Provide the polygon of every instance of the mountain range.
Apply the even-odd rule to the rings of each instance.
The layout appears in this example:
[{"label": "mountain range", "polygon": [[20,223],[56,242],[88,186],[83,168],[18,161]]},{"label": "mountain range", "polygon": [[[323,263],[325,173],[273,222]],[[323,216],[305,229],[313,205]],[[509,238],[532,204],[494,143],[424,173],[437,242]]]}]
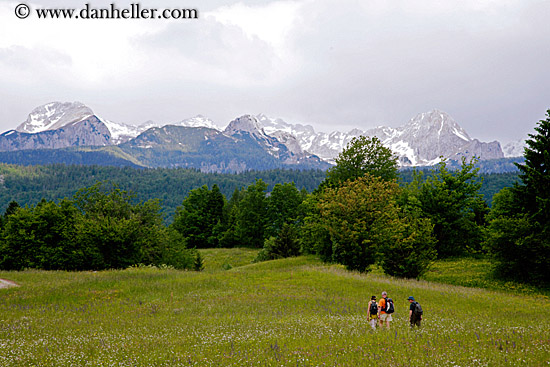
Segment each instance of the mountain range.
[{"label": "mountain range", "polygon": [[7,131],[0,135],[0,161],[8,163],[31,164],[60,163],[95,164],[128,165],[146,167],[182,167],[195,168],[207,172],[237,172],[278,168],[325,169],[331,166],[338,155],[353,138],[361,135],[376,136],[397,155],[401,166],[428,166],[438,163],[442,157],[454,160],[476,156],[482,160],[502,159],[506,156],[520,156],[523,152],[521,142],[505,146],[504,152],[498,141],[486,143],[473,138],[448,114],[437,109],[417,115],[401,127],[395,128],[382,126],[364,131],[357,129],[346,132],[316,132],[312,126],[288,123],[280,119],[273,119],[263,115],[244,115],[233,120],[222,130],[209,119],[201,115],[163,126],[150,121],[138,126],[117,123],[98,116],[87,106],[79,102],[53,102],[35,108],[16,129]]}]

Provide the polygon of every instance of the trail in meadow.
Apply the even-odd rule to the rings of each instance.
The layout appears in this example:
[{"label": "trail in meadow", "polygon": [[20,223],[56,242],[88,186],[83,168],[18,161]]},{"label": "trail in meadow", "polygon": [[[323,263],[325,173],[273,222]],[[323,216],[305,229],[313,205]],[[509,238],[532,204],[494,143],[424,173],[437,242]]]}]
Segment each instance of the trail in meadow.
[{"label": "trail in meadow", "polygon": [[0,288],[6,288],[16,286],[18,286],[15,282],[3,279],[0,279]]}]

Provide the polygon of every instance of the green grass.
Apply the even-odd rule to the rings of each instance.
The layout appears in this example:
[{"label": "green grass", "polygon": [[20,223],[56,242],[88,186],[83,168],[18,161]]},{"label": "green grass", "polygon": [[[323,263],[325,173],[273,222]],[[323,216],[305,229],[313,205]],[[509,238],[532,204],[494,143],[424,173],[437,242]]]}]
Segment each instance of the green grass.
[{"label": "green grass", "polygon": [[[392,279],[378,274],[360,274],[346,271],[340,266],[328,266],[311,257],[305,257],[250,264],[254,250],[200,250],[205,259],[205,270],[201,273],[143,268],[115,271],[70,273],[37,271],[0,272],[0,278],[15,280],[21,287],[0,290],[0,366],[359,366],[371,365],[400,366],[548,366],[550,358],[550,302],[546,297],[448,285],[426,281]],[[397,308],[391,330],[371,331],[367,324],[366,307],[371,295],[378,295],[386,289],[394,300]],[[409,295],[413,295],[422,303],[425,313],[423,329],[410,331],[407,322]],[[223,270],[223,263],[231,263],[233,269]]]},{"label": "green grass", "polygon": [[493,265],[489,259],[461,258],[462,259],[438,260],[422,278],[422,279],[430,281],[462,286],[469,287],[475,287],[503,291],[511,292],[519,294],[538,294],[550,296],[550,289],[542,289],[526,284],[498,279],[493,276]]},{"label": "green grass", "polygon": [[258,254],[259,249],[241,248],[234,248],[230,249],[222,248],[217,248],[213,249],[199,249],[204,262],[204,271],[213,272],[223,270],[228,270],[232,268],[251,264]]}]

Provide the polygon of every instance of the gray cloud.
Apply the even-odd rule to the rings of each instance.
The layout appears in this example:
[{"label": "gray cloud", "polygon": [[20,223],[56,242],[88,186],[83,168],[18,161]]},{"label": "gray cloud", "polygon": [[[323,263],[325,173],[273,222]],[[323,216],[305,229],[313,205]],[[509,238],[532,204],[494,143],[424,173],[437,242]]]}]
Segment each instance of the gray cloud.
[{"label": "gray cloud", "polygon": [[[390,5],[373,1],[341,0],[293,1],[300,7],[281,47],[247,31],[247,24],[236,18],[234,24],[222,23],[211,15],[221,7],[231,6],[233,1],[189,2],[184,6],[195,6],[201,10],[201,19],[197,21],[159,23],[147,31],[131,33],[127,44],[113,54],[112,61],[97,48],[90,48],[90,64],[98,75],[84,75],[82,55],[73,55],[70,46],[52,42],[39,46],[19,45],[4,47],[0,35],[0,127],[4,130],[15,127],[34,106],[54,100],[81,100],[105,118],[128,123],[139,123],[151,119],[161,122],[172,122],[201,113],[224,125],[237,115],[261,112],[293,122],[310,123],[318,130],[368,128],[381,124],[396,126],[403,124],[417,113],[438,108],[450,113],[472,136],[485,140],[499,139],[503,141],[525,137],[550,106],[550,48],[548,44],[550,32],[545,15],[550,13],[550,3],[542,1],[475,2],[467,0],[455,4],[436,1],[393,1]],[[159,7],[182,6],[182,2],[163,0],[141,5]],[[241,6],[257,8],[273,1],[240,1]],[[29,21],[29,32],[49,25]],[[121,31],[128,21],[119,21]],[[74,2],[58,2],[73,7]],[[100,1],[97,6],[111,2]]]}]

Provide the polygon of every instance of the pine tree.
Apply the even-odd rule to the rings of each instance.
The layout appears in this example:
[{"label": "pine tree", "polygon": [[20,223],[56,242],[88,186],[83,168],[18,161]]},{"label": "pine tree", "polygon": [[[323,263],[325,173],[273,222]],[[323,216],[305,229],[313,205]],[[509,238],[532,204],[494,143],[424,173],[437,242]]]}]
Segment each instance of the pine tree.
[{"label": "pine tree", "polygon": [[530,139],[526,141],[527,145],[524,150],[525,164],[516,164],[521,173],[519,178],[523,181],[523,186],[518,188],[517,194],[524,198],[525,209],[534,216],[536,220],[543,223],[548,226],[550,221],[550,110],[547,110],[547,119],[539,121],[539,125],[534,129],[538,134],[529,134]]},{"label": "pine tree", "polygon": [[204,268],[204,264],[202,256],[200,252],[198,251],[196,251],[195,259],[194,262],[193,266],[193,270],[198,271],[202,271]]},{"label": "pine tree", "polygon": [[550,284],[550,174],[549,170],[550,160],[550,110],[548,110],[546,119],[540,121],[535,130],[538,134],[530,134],[524,153],[525,163],[519,166],[522,184],[508,190],[502,190],[495,198],[493,208],[489,216],[490,221],[486,243],[497,263],[496,270],[502,275],[519,280],[539,284]]}]

